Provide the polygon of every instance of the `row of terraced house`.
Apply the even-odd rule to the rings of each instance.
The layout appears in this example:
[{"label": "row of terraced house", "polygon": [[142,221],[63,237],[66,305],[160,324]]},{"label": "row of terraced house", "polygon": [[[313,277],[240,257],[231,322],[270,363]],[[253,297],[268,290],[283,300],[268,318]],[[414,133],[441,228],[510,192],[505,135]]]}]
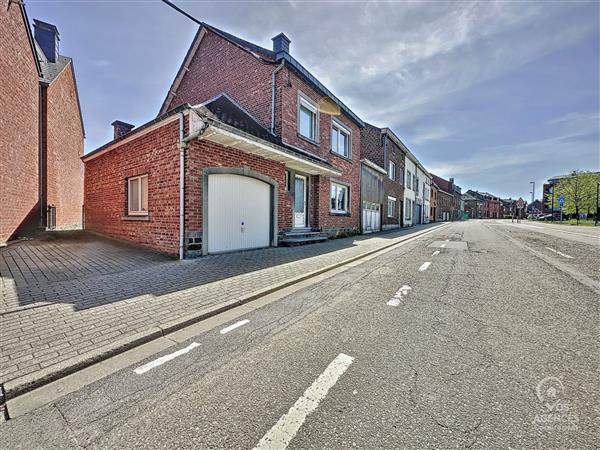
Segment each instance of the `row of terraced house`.
[{"label": "row of terraced house", "polygon": [[[282,33],[274,37],[272,49],[263,48],[205,23],[201,24],[155,119],[136,127],[118,119],[112,123],[115,139],[80,158],[84,169],[83,196],[76,222],[90,231],[184,258],[221,252],[322,240],[331,237],[374,232],[442,220],[460,219],[459,186],[430,174],[392,129],[367,124],[292,56],[289,38]],[[22,45],[29,43],[36,66],[41,58],[38,42],[30,36],[23,5],[9,2],[8,14],[19,38],[17,12],[22,15]],[[57,201],[53,211],[47,207],[49,201],[38,188],[31,196],[35,222],[47,226],[49,213],[60,219],[68,213]],[[26,221],[26,209],[9,211],[10,195],[2,196],[2,215],[8,212],[14,220],[2,222],[1,242],[15,236]],[[56,27],[44,24],[44,44],[55,49],[54,57],[61,62],[58,52],[59,35]],[[82,147],[57,149],[56,154],[81,155]],[[2,173],[2,187],[10,182],[11,174]],[[77,176],[70,191],[79,190]],[[57,220],[56,227],[74,225]],[[69,187],[69,180],[62,179],[57,182]]]}]

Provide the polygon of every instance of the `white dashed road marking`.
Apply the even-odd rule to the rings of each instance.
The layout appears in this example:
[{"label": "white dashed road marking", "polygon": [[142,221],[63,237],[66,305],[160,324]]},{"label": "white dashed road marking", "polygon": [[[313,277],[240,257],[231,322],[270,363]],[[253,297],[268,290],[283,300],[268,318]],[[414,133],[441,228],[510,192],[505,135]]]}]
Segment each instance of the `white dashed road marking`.
[{"label": "white dashed road marking", "polygon": [[134,372],[139,375],[143,374],[148,371],[165,363],[177,357],[187,353],[201,344],[194,342],[187,347],[170,354],[161,357],[157,359],[135,369]]},{"label": "white dashed road marking", "polygon": [[557,250],[553,249],[549,247],[547,247],[545,248],[559,255],[569,259],[574,259],[574,257],[565,254]]},{"label": "white dashed road marking", "polygon": [[431,262],[426,262],[422,264],[418,270],[421,272],[422,272],[428,269],[428,268],[431,264]]},{"label": "white dashed road marking", "polygon": [[442,244],[441,243],[440,248],[445,248],[446,244]]},{"label": "white dashed road marking", "polygon": [[242,320],[231,325],[220,330],[220,332],[221,334],[225,334],[231,331],[248,323],[249,323],[249,320],[247,319],[243,320]]},{"label": "white dashed road marking", "polygon": [[437,250],[433,252],[432,256],[435,256],[439,254],[440,252],[441,251]]},{"label": "white dashed road marking", "polygon": [[405,297],[412,288],[411,287],[407,285],[403,285],[387,303],[387,305],[396,307],[399,306],[401,300],[404,295]]},{"label": "white dashed road marking", "polygon": [[327,394],[330,388],[332,388],[354,360],[354,358],[345,354],[341,353],[331,362],[325,370],[294,404],[286,414],[281,417],[278,421],[263,437],[254,448],[255,450],[264,449],[282,450],[286,448],[302,426],[307,416],[317,408],[320,402]]}]

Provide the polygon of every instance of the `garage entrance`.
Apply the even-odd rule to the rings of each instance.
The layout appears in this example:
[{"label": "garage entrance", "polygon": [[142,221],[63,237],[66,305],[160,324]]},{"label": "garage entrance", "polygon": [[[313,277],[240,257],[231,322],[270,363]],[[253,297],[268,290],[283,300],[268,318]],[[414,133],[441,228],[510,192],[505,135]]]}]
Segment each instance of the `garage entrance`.
[{"label": "garage entrance", "polygon": [[205,223],[205,233],[208,253],[213,253],[256,248],[267,247],[271,245],[272,213],[272,202],[271,185],[266,182],[254,177],[230,173],[214,173],[207,175],[208,179],[206,185],[208,193],[203,197],[207,203]]}]

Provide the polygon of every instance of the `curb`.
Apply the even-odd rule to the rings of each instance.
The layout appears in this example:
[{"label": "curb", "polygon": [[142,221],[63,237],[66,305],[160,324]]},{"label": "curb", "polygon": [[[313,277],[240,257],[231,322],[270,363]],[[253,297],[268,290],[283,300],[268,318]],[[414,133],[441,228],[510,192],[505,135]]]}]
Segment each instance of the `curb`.
[{"label": "curb", "polygon": [[414,233],[401,236],[396,241],[327,266],[286,280],[227,302],[223,302],[201,310],[194,313],[156,326],[85,353],[29,374],[5,382],[2,386],[4,390],[4,400],[12,399],[99,362],[174,332],[191,325],[258,299],[272,293],[374,254],[408,240],[447,226],[447,222]]}]

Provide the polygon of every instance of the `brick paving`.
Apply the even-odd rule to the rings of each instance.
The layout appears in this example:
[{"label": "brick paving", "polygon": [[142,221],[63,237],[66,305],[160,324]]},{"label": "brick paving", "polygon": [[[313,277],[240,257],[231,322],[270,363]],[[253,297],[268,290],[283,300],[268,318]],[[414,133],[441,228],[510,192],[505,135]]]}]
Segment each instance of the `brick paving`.
[{"label": "brick paving", "polygon": [[295,247],[274,248],[209,256],[193,260],[175,261],[160,255],[99,238],[88,238],[48,242],[31,241],[16,243],[0,250],[0,295],[0,383],[20,377],[127,337],[214,305],[237,298],[306,273],[390,244],[425,227],[418,227],[381,234],[333,240],[322,243]]}]

